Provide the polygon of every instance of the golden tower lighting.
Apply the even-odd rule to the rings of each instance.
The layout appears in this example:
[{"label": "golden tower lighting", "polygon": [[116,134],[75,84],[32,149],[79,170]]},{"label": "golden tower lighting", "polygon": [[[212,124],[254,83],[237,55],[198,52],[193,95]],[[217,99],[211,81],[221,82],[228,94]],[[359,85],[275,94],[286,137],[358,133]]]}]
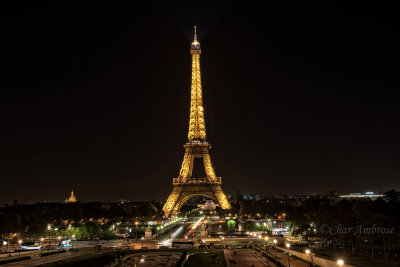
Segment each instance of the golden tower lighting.
[{"label": "golden tower lighting", "polygon": [[65,200],[66,203],[75,203],[77,201],[75,196],[73,190],[72,190],[70,195],[68,199]]},{"label": "golden tower lighting", "polygon": [[[190,52],[192,56],[192,68],[191,91],[190,113],[189,120],[188,140],[184,146],[185,153],[178,178],[173,178],[173,189],[163,208],[164,214],[166,218],[172,215],[177,215],[182,205],[189,199],[196,196],[204,196],[210,198],[219,203],[220,207],[226,210],[232,208],[224,193],[221,186],[221,177],[217,177],[214,170],[209,152],[211,145],[207,142],[202,94],[200,63],[200,57],[201,51],[200,44],[197,39],[196,25],[194,27],[194,39],[191,45]],[[193,166],[195,158],[202,158],[204,163],[205,171],[207,177],[192,177]]]}]

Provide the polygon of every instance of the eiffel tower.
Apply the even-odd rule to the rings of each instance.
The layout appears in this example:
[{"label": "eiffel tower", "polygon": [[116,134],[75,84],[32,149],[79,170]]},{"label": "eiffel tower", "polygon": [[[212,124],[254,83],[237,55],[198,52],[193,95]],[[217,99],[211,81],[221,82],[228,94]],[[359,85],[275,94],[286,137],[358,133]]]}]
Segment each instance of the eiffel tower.
[{"label": "eiffel tower", "polygon": [[[185,153],[178,178],[173,178],[173,189],[166,202],[163,208],[165,218],[177,215],[182,205],[189,199],[196,196],[203,196],[212,199],[219,204],[222,209],[231,209],[231,206],[221,187],[221,177],[216,177],[209,153],[211,146],[206,140],[206,134],[203,103],[202,98],[202,92],[200,70],[200,57],[201,51],[200,44],[197,40],[196,26],[194,26],[194,40],[191,44],[190,52],[192,56],[192,70],[191,93],[191,101],[188,140],[184,146]],[[194,162],[196,158],[202,158],[204,165],[206,177],[197,178],[192,176]]]}]

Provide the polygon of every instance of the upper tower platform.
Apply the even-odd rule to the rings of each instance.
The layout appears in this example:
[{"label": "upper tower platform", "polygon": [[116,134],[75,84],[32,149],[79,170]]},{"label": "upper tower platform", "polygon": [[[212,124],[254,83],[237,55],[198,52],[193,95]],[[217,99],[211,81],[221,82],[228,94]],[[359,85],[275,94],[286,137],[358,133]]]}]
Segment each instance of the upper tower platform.
[{"label": "upper tower platform", "polygon": [[192,43],[191,44],[191,54],[197,53],[195,54],[201,54],[201,51],[200,44],[197,39],[197,26],[194,26],[194,39]]},{"label": "upper tower platform", "polygon": [[201,53],[200,44],[197,39],[196,25],[194,28],[194,39],[191,45],[190,51],[192,56],[192,68],[191,91],[191,100],[190,115],[188,137],[189,142],[191,143],[194,141],[199,141],[206,142],[206,134],[204,114],[204,110],[202,96],[201,74],[200,69],[200,55]]}]

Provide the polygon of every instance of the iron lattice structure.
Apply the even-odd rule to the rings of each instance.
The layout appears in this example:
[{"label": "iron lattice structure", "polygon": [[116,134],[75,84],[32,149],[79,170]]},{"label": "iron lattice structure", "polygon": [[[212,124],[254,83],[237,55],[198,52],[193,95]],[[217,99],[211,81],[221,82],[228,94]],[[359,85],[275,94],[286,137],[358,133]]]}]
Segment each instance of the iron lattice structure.
[{"label": "iron lattice structure", "polygon": [[[182,205],[189,199],[196,196],[204,196],[212,199],[219,204],[222,209],[231,209],[231,206],[221,187],[221,177],[216,177],[209,152],[211,146],[206,140],[206,134],[202,93],[200,69],[200,53],[201,55],[200,43],[197,41],[196,26],[194,28],[194,40],[191,45],[192,65],[191,100],[188,138],[188,142],[184,145],[185,153],[178,178],[173,178],[173,189],[166,202],[163,208],[164,213],[164,217],[174,216],[178,213]],[[202,158],[204,163],[205,171],[207,177],[199,178],[192,177],[194,158]]]}]

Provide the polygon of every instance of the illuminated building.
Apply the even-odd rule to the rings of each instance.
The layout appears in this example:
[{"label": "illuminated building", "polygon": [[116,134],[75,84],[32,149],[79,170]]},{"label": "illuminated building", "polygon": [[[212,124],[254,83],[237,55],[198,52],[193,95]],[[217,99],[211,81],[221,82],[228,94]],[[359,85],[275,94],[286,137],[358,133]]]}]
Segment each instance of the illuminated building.
[{"label": "illuminated building", "polygon": [[65,203],[75,203],[76,201],[76,196],[75,198],[74,194],[73,190],[72,190],[70,195],[68,199],[65,200]]},{"label": "illuminated building", "polygon": [[[194,41],[192,42],[190,52],[192,56],[191,100],[188,139],[184,146],[185,150],[184,158],[181,167],[178,178],[173,178],[173,189],[163,208],[165,218],[177,214],[184,203],[189,199],[196,196],[203,196],[211,199],[218,203],[222,209],[231,209],[231,206],[221,187],[221,177],[217,177],[213,168],[209,152],[211,146],[206,139],[206,134],[203,102],[202,97],[202,91],[200,69],[200,56],[201,52],[200,43],[197,41],[196,26],[194,28]],[[202,178],[192,177],[193,167],[195,158],[199,158],[203,160],[206,176]]]},{"label": "illuminated building", "polygon": [[258,194],[244,194],[240,196],[240,200],[253,200],[257,201],[261,199],[260,198]]},{"label": "illuminated building", "polygon": [[353,193],[346,195],[342,195],[338,196],[341,198],[350,199],[364,199],[368,198],[372,200],[375,200],[379,198],[383,198],[386,196],[383,194],[379,194],[372,192],[366,192],[364,193]]}]

